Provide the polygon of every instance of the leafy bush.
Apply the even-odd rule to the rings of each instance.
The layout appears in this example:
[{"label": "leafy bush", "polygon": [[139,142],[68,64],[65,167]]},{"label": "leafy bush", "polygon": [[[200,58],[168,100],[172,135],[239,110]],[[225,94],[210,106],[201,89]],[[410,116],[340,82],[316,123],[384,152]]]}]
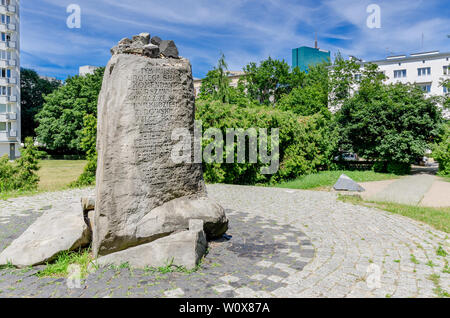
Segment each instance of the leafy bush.
[{"label": "leafy bush", "polygon": [[14,162],[10,162],[8,156],[3,156],[0,160],[0,192],[6,192],[16,190],[32,190],[36,189],[40,178],[35,173],[39,170],[38,161],[40,153],[34,145],[32,137],[27,137],[25,140],[25,147],[20,150],[22,156]]},{"label": "leafy bush", "polygon": [[440,143],[435,146],[433,150],[433,157],[439,164],[439,175],[446,176],[450,176],[450,124],[448,121],[447,124],[443,126],[442,139]]},{"label": "leafy bush", "polygon": [[[267,128],[269,136],[272,128],[280,128],[279,145],[279,156],[280,168],[274,175],[261,174],[260,168],[265,166],[259,159],[257,164],[247,163],[236,163],[232,164],[222,163],[204,163],[204,177],[207,182],[216,183],[242,184],[275,183],[295,178],[301,175],[312,173],[324,168],[328,168],[331,163],[332,152],[335,147],[333,134],[328,121],[320,114],[309,117],[300,117],[291,112],[260,106],[249,108],[245,108],[235,105],[225,104],[218,101],[197,101],[196,119],[203,122],[203,131],[209,128],[218,128],[224,137],[227,128],[241,128],[245,130],[252,128]],[[203,140],[203,148],[212,142],[212,140]],[[235,149],[225,149],[224,154],[225,159],[228,152]],[[235,163],[237,156],[235,150]]]},{"label": "leafy bush", "polygon": [[86,152],[88,162],[83,172],[78,179],[78,180],[71,184],[72,187],[76,187],[87,186],[95,184],[95,182],[97,163],[96,138],[97,132],[97,119],[94,115],[90,114],[84,116],[83,123],[84,128],[81,133],[82,138],[81,141],[81,145],[82,149]]},{"label": "leafy bush", "polygon": [[378,162],[374,171],[385,172],[407,172],[407,166],[424,155],[429,146],[438,136],[438,128],[442,120],[441,113],[434,100],[426,97],[423,91],[413,85],[396,84],[387,86],[376,82],[362,82],[359,91],[352,97],[345,101],[341,109],[337,114],[337,119],[340,129],[340,148],[346,151],[355,152],[364,159],[390,163],[385,166],[386,170],[381,170],[383,164]]}]

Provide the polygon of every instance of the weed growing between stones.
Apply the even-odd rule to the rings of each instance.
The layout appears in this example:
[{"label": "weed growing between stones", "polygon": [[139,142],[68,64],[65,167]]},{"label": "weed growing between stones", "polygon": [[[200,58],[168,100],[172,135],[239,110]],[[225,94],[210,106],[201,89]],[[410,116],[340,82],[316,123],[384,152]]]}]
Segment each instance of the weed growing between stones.
[{"label": "weed growing between stones", "polygon": [[35,274],[38,277],[66,277],[70,274],[69,269],[70,265],[79,265],[81,273],[81,278],[87,277],[89,270],[89,265],[92,264],[93,259],[92,254],[90,248],[87,249],[81,249],[75,252],[68,251],[64,251],[58,254],[54,261],[46,264],[46,268],[42,270]]}]

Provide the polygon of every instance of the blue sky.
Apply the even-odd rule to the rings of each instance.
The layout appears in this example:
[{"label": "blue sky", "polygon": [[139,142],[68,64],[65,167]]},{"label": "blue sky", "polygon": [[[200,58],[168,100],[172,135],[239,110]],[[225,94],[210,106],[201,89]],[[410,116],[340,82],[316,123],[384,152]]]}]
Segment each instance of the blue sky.
[{"label": "blue sky", "polygon": [[[182,56],[191,59],[194,77],[203,77],[216,63],[221,52],[225,54],[230,70],[239,70],[250,61],[258,62],[270,56],[285,60],[291,65],[291,48],[314,45],[314,32],[318,33],[319,47],[331,51],[333,56],[338,50],[344,55],[354,55],[367,60],[380,59],[393,54],[405,54],[431,50],[450,51],[450,5],[447,0],[393,0],[389,1],[331,0],[146,0],[21,0],[21,66],[34,69],[40,74],[64,79],[78,73],[78,67],[82,65],[105,66],[110,56],[109,49],[122,38],[145,32],[175,41]],[[65,23],[69,15],[66,11],[67,6],[72,3],[81,6],[81,29],[69,29]],[[367,6],[373,3],[381,7],[381,29],[371,29],[367,27]],[[422,32],[424,37],[422,48]]]}]

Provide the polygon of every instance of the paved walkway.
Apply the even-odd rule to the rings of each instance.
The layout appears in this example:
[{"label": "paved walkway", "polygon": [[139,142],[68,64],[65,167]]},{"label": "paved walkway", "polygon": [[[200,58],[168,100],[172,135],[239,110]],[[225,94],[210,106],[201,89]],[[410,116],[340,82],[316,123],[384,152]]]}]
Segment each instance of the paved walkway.
[{"label": "paved walkway", "polygon": [[410,205],[416,205],[432,207],[450,207],[450,182],[441,181],[440,178],[429,174],[423,173],[405,177],[395,180],[388,180],[362,183],[359,184],[367,190],[360,195],[366,200],[385,202],[392,202]]},{"label": "paved walkway", "polygon": [[[411,219],[370,208],[340,202],[334,193],[269,188],[222,185],[210,185],[208,189],[209,195],[219,201],[227,210],[231,223],[230,231],[231,239],[212,242],[208,256],[198,272],[191,274],[180,273],[160,274],[137,270],[105,268],[95,271],[83,282],[80,289],[68,289],[65,279],[51,278],[38,279],[34,274],[40,268],[26,271],[7,269],[0,270],[0,297],[22,296],[27,297],[204,297],[436,297],[450,291],[449,256],[441,256],[436,252],[440,246],[450,253],[450,241],[447,234]],[[7,202],[0,201],[0,217],[6,215],[0,225],[0,249],[26,229],[34,217],[46,209],[63,208],[64,201],[90,193],[90,189],[40,195],[36,197],[12,199]]]}]

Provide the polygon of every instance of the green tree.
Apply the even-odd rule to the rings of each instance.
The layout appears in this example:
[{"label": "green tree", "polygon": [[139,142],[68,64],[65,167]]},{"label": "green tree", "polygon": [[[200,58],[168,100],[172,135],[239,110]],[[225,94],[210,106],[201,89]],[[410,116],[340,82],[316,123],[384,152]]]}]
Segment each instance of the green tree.
[{"label": "green tree", "polygon": [[44,144],[47,149],[56,153],[82,153],[83,149],[81,142],[84,116],[90,114],[96,114],[98,97],[102,84],[104,68],[99,68],[93,74],[89,74],[85,76],[79,76],[69,77],[64,85],[45,97],[45,103],[42,109],[36,117],[39,124],[36,130],[38,141]]},{"label": "green tree", "polygon": [[312,115],[320,112],[330,118],[330,113],[328,109],[328,63],[323,63],[315,66],[311,66],[307,74],[304,74],[301,85],[293,88],[289,94],[282,97],[277,106],[283,110],[290,110],[299,115],[306,116]]},{"label": "green tree", "polygon": [[230,98],[230,85],[229,73],[227,64],[224,57],[223,53],[219,59],[217,67],[207,73],[206,77],[202,80],[202,84],[200,90],[199,99],[209,99],[218,100],[224,103],[228,103]]},{"label": "green tree", "polygon": [[289,94],[293,87],[299,86],[304,77],[297,68],[291,74],[289,65],[284,60],[280,61],[269,57],[268,59],[261,62],[259,66],[255,62],[250,63],[244,67],[245,77],[245,86],[249,98],[257,101],[262,104],[269,105],[276,103],[284,94]]},{"label": "green tree", "polygon": [[329,90],[330,96],[330,102],[331,106],[339,108],[345,100],[351,97],[352,89],[356,86],[357,82],[356,75],[360,74],[360,65],[354,60],[346,60],[342,57],[339,51],[336,55],[334,63],[332,69],[330,73]]},{"label": "green tree", "polygon": [[21,133],[23,138],[30,136],[35,136],[35,129],[37,126],[37,122],[35,119],[36,114],[42,109],[44,102],[44,95],[50,94],[62,84],[56,80],[48,80],[40,78],[38,74],[34,70],[21,68],[20,85],[21,83]]},{"label": "green tree", "polygon": [[81,144],[82,149],[86,152],[88,162],[84,169],[84,170],[80,177],[71,186],[75,187],[91,185],[95,183],[97,163],[96,139],[97,133],[97,116],[93,114],[89,114],[84,116],[83,122],[83,126]]},{"label": "green tree", "polygon": [[[357,152],[362,158],[388,163],[380,169],[394,172],[401,170],[407,172],[411,163],[422,157],[429,146],[438,137],[438,128],[442,120],[442,115],[434,100],[425,96],[424,92],[415,86],[399,84],[391,85],[384,85],[380,83],[380,78],[372,78],[361,82],[361,86],[354,96],[347,99],[336,115],[339,127],[340,145],[341,150]],[[374,74],[373,70],[368,71]]]}]

